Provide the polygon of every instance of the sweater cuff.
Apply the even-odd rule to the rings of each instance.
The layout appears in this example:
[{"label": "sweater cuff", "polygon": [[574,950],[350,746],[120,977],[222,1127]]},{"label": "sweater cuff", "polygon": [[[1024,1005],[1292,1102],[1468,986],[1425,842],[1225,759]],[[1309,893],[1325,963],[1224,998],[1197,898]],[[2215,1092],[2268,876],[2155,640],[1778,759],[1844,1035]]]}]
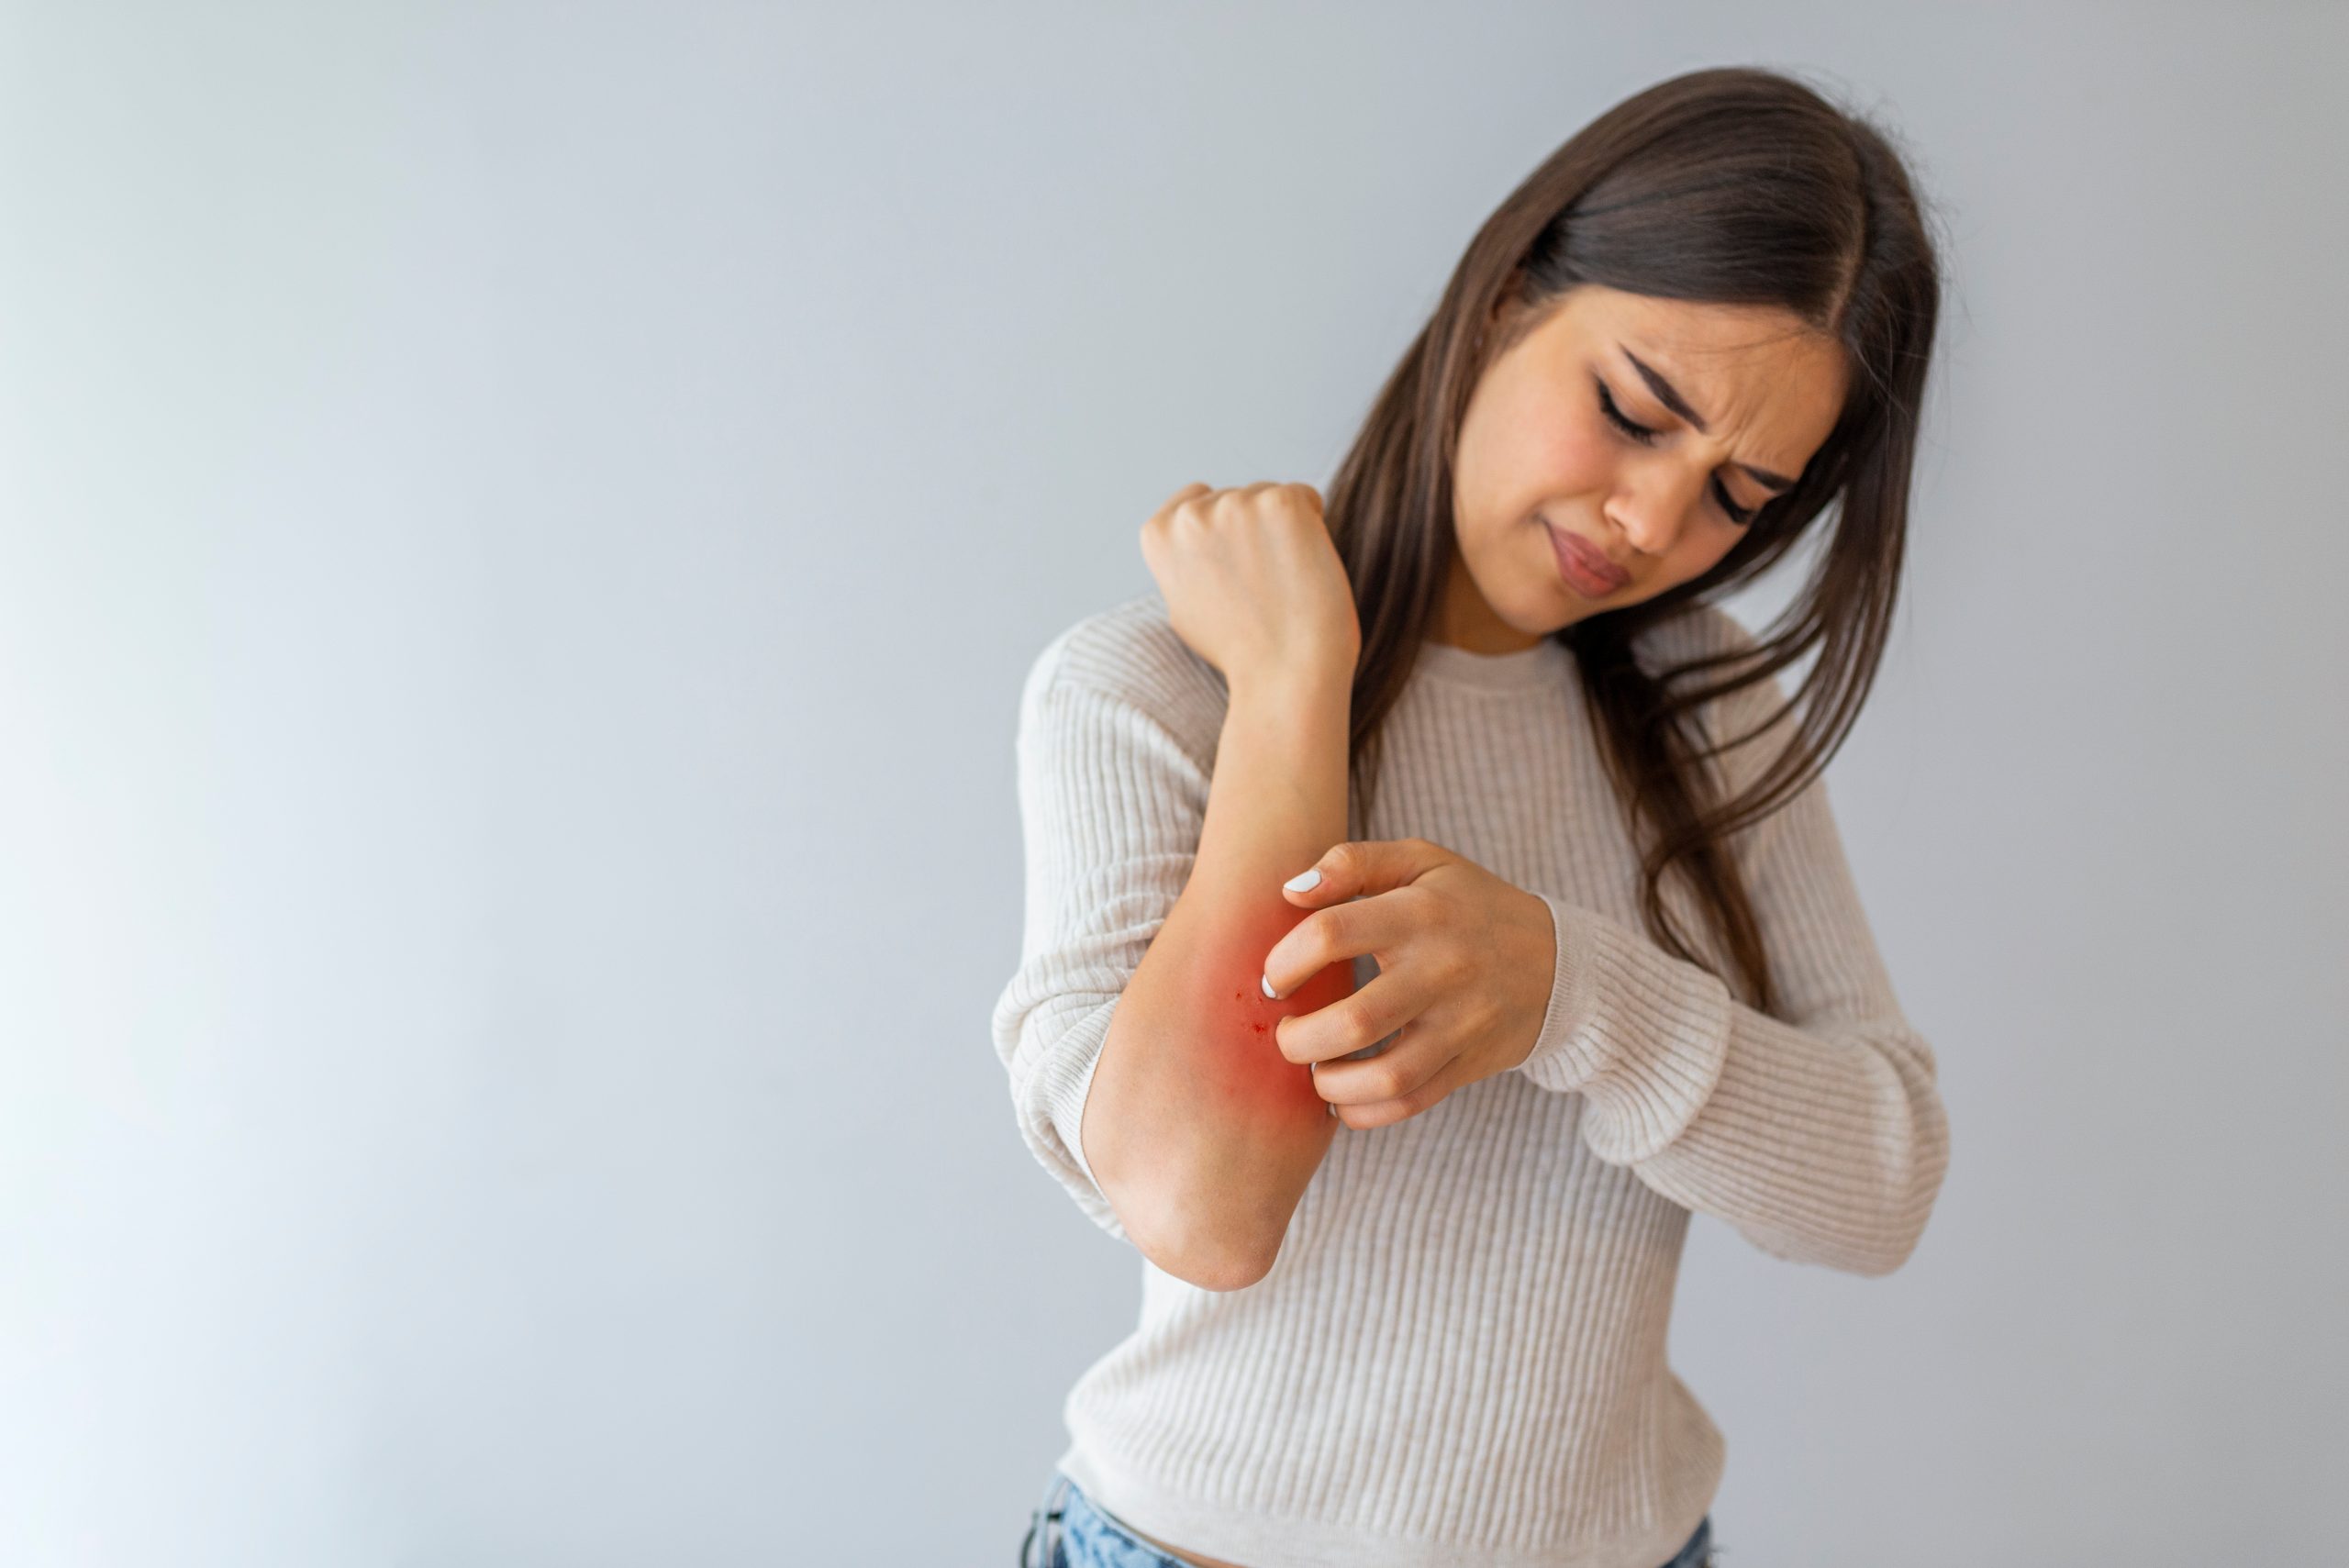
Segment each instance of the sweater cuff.
[{"label": "sweater cuff", "polygon": [[1534,1047],[1517,1070],[1543,1089],[1586,1096],[1585,1139],[1600,1159],[1623,1165],[1650,1158],[1679,1138],[1720,1082],[1731,1040],[1734,1004],[1723,981],[1697,964],[1675,959],[1618,921],[1545,894],[1557,941],[1551,1000]]},{"label": "sweater cuff", "polygon": [[1105,1002],[1060,1004],[1075,1009],[1074,1018],[1047,1024],[1052,1045],[1031,1069],[1024,1087],[1015,1086],[1015,1099],[1026,1098],[1019,1125],[1025,1141],[1094,1221],[1118,1240],[1130,1240],[1091,1169],[1080,1139],[1083,1118],[1118,998]]},{"label": "sweater cuff", "polygon": [[1589,1012],[1589,973],[1573,922],[1575,907],[1547,894],[1537,894],[1552,916],[1553,940],[1553,976],[1547,1008],[1533,1047],[1519,1071],[1555,1092],[1577,1092],[1605,1063],[1593,1049],[1597,1043],[1586,1031]]}]

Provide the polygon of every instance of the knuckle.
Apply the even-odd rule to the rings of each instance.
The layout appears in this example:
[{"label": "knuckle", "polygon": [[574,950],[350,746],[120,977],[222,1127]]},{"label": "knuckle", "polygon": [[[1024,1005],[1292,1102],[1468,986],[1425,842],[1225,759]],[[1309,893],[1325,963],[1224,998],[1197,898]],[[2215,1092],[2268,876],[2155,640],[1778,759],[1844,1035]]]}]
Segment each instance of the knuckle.
[{"label": "knuckle", "polygon": [[1308,917],[1314,926],[1314,940],[1324,955],[1332,954],[1353,933],[1357,917],[1351,904],[1338,904],[1315,911]]}]

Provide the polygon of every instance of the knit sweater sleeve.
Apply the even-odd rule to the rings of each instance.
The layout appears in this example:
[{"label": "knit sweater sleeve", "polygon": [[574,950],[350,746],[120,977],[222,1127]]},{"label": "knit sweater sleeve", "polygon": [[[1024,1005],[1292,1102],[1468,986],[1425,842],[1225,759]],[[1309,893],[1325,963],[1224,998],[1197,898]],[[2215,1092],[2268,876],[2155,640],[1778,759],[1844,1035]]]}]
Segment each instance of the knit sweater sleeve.
[{"label": "knit sweater sleeve", "polygon": [[1820,776],[1743,836],[1737,854],[1781,995],[1775,1014],[1742,1004],[1713,972],[1666,953],[1641,930],[1536,888],[1552,913],[1557,950],[1549,1007],[1531,1053],[1517,1070],[1543,1089],[1584,1095],[1583,1137],[1597,1159],[1627,1166],[1651,1188],[1687,1208],[1720,1217],[1765,1253],[1874,1277],[1897,1270],[1918,1244],[1947,1166],[1948,1133],[1933,1050],[1905,1018],[1865,916]]},{"label": "knit sweater sleeve", "polygon": [[1017,1124],[1030,1151],[1097,1226],[1120,1240],[1131,1241],[1090,1170],[1080,1136],[1084,1107],[1115,1006],[1188,879],[1203,828],[1212,769],[1164,721],[1133,699],[1067,673],[1065,635],[1040,656],[1022,690],[1015,750],[1027,885],[1020,962],[992,1009],[992,1038],[1007,1072]]}]

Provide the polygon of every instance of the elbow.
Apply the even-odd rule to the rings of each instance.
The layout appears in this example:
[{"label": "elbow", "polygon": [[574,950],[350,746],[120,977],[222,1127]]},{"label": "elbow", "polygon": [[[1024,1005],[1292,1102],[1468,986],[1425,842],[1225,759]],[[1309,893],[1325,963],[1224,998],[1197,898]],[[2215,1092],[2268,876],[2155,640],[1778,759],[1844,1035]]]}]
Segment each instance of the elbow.
[{"label": "elbow", "polygon": [[1136,1206],[1120,1203],[1117,1207],[1131,1240],[1148,1261],[1162,1272],[1202,1289],[1219,1292],[1237,1291],[1257,1283],[1270,1272],[1278,1248],[1254,1245],[1214,1227],[1184,1222],[1162,1209],[1150,1216],[1135,1212]]},{"label": "elbow", "polygon": [[1174,1254],[1144,1249],[1144,1255],[1163,1272],[1205,1291],[1230,1292],[1243,1289],[1259,1282],[1270,1272],[1272,1259],[1252,1253],[1194,1253]]},{"label": "elbow", "polygon": [[1846,1265],[1851,1272],[1863,1277],[1878,1278],[1890,1275],[1903,1266],[1912,1255],[1921,1236],[1920,1228],[1905,1233],[1876,1251],[1848,1261]]},{"label": "elbow", "polygon": [[1937,1195],[1945,1162],[1936,1160],[1921,1181],[1905,1189],[1905,1200],[1889,1215],[1878,1246],[1868,1256],[1853,1263],[1853,1271],[1868,1277],[1882,1277],[1899,1270],[1915,1252],[1927,1228]]},{"label": "elbow", "polygon": [[1278,1252],[1278,1241],[1264,1246],[1225,1227],[1203,1221],[1197,1214],[1167,1195],[1140,1195],[1130,1188],[1109,1195],[1134,1245],[1152,1265],[1166,1274],[1203,1289],[1219,1292],[1236,1291],[1256,1284],[1269,1273]]},{"label": "elbow", "polygon": [[1912,1084],[1904,1104],[1908,1106],[1907,1136],[1898,1146],[1903,1157],[1892,1163],[1884,1181],[1885,1201],[1868,1253],[1848,1264],[1853,1272],[1873,1278],[1894,1273],[1910,1259],[1920,1244],[1944,1181],[1949,1162],[1949,1133],[1945,1109],[1929,1085],[1920,1095]]},{"label": "elbow", "polygon": [[1830,1228],[1766,1228],[1744,1221],[1737,1226],[1742,1234],[1764,1252],[1792,1262],[1813,1264],[1854,1276],[1872,1278],[1889,1276],[1908,1262],[1918,1248],[1929,1220],[1934,1192],[1930,1186],[1923,1190],[1903,1189],[1908,1195],[1868,1215],[1852,1214],[1847,1224]]}]

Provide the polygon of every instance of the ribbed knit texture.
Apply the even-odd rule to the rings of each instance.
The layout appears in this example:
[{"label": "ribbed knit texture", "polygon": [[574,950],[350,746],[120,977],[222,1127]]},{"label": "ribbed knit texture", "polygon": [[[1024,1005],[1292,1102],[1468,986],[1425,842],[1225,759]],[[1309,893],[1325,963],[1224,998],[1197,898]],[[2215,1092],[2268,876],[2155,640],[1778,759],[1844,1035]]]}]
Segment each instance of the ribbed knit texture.
[{"label": "ribbed knit texture", "polygon": [[[1865,921],[1820,781],[1733,840],[1781,994],[1774,1016],[1747,1007],[1716,974],[1654,946],[1640,917],[1638,860],[1561,642],[1520,652],[1489,657],[1431,642],[1389,717],[1368,839],[1428,838],[1543,898],[1558,938],[1549,1009],[1530,1059],[1397,1124],[1336,1132],[1264,1279],[1237,1292],[1208,1292],[1141,1262],[1139,1325],[1083,1373],[1063,1406],[1072,1443],[1058,1462],[1102,1507],[1151,1537],[1249,1568],[1653,1568],[1672,1557],[1709,1509],[1724,1463],[1723,1436],[1668,1365],[1665,1339],[1689,1211],[1714,1214],[1770,1255],[1871,1276],[1893,1271],[1914,1249],[1947,1166],[1947,1129],[1931,1048],[1906,1022]],[[1154,592],[1084,618],[1043,649],[1022,688],[1016,746],[1027,882],[1021,963],[994,1007],[993,1030],[1024,1141],[1098,1228],[1131,1244],[1083,1161],[1079,1118],[1114,1006],[1186,881],[1200,838],[1227,697],[1223,677],[1179,639]],[[1728,613],[1710,606],[1651,633],[1640,651],[1651,667],[1753,640]],[[1676,873],[1664,890],[1679,930],[1727,975],[1735,972]],[[1713,733],[1742,734],[1778,706],[1779,688],[1766,682],[1704,717]],[[1761,769],[1767,739],[1725,759],[1740,788]]]}]

